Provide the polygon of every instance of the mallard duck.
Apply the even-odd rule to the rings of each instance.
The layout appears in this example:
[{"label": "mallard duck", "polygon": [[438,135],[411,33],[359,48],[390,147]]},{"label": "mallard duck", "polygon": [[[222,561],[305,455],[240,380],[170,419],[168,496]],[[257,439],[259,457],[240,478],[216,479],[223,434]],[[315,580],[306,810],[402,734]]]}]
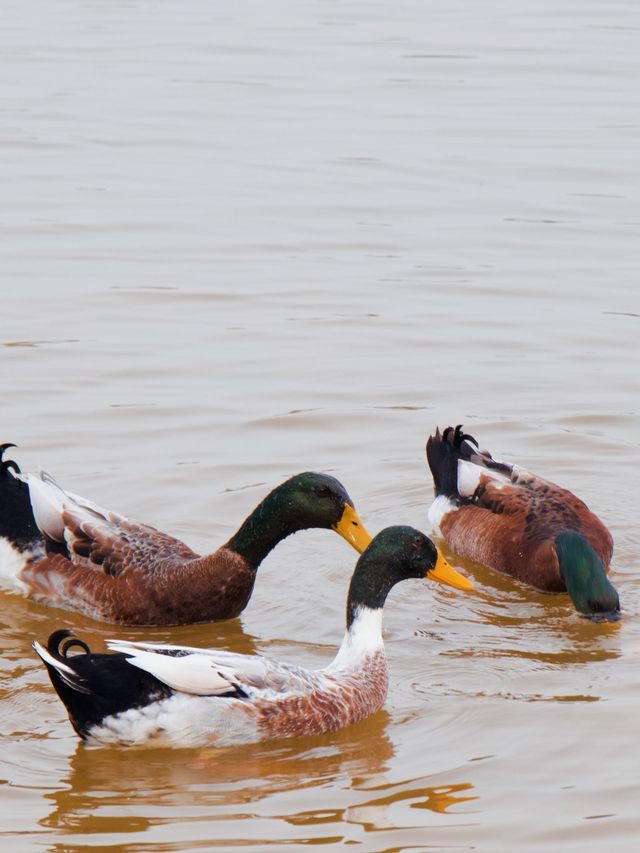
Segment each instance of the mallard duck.
[{"label": "mallard duck", "polygon": [[[401,580],[426,577],[463,589],[471,588],[470,582],[451,568],[429,538],[411,527],[389,527],[378,534],[359,558],[352,577],[347,600],[346,632],[336,657],[326,668],[312,671],[260,656],[236,654],[224,651],[139,642],[107,641],[112,654],[92,654],[86,644],[63,629],[52,633],[45,648],[36,642],[33,646],[47,668],[54,687],[66,707],[73,727],[82,738],[96,743],[130,745],[147,743],[180,746],[217,746],[334,731],[362,719],[382,707],[387,692],[388,676],[381,631],[382,609],[390,589]],[[81,654],[69,654],[75,647]]]},{"label": "mallard duck", "polygon": [[494,460],[488,452],[479,449],[477,441],[458,426],[446,428],[442,434],[437,430],[428,440],[426,448],[427,458],[435,484],[435,499],[429,510],[429,519],[434,529],[457,554],[510,575],[539,589],[551,592],[567,592],[577,610],[586,615],[608,614],[614,619],[620,608],[618,594],[606,576],[613,549],[612,536],[602,522],[582,501],[569,491],[522,468]]},{"label": "mallard duck", "polygon": [[268,494],[230,539],[214,553],[201,557],[180,541],[149,526],[133,522],[62,489],[48,473],[22,475],[14,462],[6,459],[0,469],[0,542],[5,548],[0,554],[0,579],[34,600],[82,613],[99,620],[128,625],[175,625],[236,617],[249,601],[258,567],[267,554],[284,538],[299,530],[315,527],[335,530],[361,553],[370,539],[343,485],[331,475],[307,472],[295,475]]}]

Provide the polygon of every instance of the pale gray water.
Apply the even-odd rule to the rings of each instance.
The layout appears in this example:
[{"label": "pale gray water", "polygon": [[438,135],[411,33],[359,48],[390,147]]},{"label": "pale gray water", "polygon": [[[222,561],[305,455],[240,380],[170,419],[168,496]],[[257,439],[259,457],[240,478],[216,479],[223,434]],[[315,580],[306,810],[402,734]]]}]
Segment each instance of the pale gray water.
[{"label": "pale gray water", "polygon": [[423,442],[435,425],[463,421],[488,449],[571,487],[607,521],[617,542],[612,574],[626,612],[618,626],[594,626],[577,617],[563,597],[547,597],[461,561],[478,584],[474,594],[406,584],[394,592],[385,615],[392,679],[386,712],[336,736],[218,753],[96,751],[80,747],[29,643],[67,624],[95,643],[108,636],[141,636],[261,651],[315,666],[327,661],[341,636],[346,585],[355,557],[342,542],[316,530],[282,544],[261,569],[254,597],[239,621],[150,633],[116,630],[2,593],[2,832],[11,850],[157,851],[314,845],[328,851],[351,841],[365,851],[447,849],[574,851],[636,848],[639,830],[636,730],[640,651],[637,472],[639,459],[640,214],[639,7],[634,2],[398,3],[6,2],[0,31],[0,165],[3,193],[0,249],[2,434],[26,469],[43,463],[69,488],[207,549],[221,543],[269,488],[298,469],[330,470],[345,483],[372,533],[391,522],[425,527],[431,488],[424,462]]}]

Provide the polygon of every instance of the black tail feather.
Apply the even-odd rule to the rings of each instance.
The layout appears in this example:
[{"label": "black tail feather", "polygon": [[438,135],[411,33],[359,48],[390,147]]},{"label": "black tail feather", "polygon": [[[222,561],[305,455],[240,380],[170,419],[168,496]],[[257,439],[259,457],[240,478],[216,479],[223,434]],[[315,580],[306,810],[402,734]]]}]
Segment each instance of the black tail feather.
[{"label": "black tail feather", "polygon": [[20,469],[17,463],[13,460],[4,460],[3,457],[6,450],[12,447],[16,447],[16,445],[12,443],[5,443],[0,446],[0,476],[7,476],[7,471],[12,470],[16,473],[20,473]]},{"label": "black tail feather", "polygon": [[[171,696],[175,691],[150,674],[127,663],[127,655],[119,652],[109,653],[93,653],[87,644],[64,628],[51,633],[46,645],[47,652],[60,664],[60,669],[44,659],[53,687],[67,709],[71,723],[78,734],[84,739],[88,737],[93,727],[100,724],[105,718]],[[74,648],[82,650],[80,654],[68,654]]]},{"label": "black tail feather", "polygon": [[[81,648],[84,654],[90,655],[91,651],[88,645],[83,641],[78,638],[68,629],[59,629],[51,634],[47,642],[47,651],[62,663],[66,663],[69,657],[68,653],[72,648],[77,647]],[[62,640],[66,640],[61,649]]]},{"label": "black tail feather", "polygon": [[429,437],[426,447],[427,460],[433,477],[436,496],[445,495],[454,500],[460,499],[458,488],[458,459],[468,460],[477,455],[478,444],[474,437],[468,434],[464,433],[462,425],[458,425],[454,428],[450,426],[444,429],[442,433],[436,428],[435,434]]},{"label": "black tail feather", "polygon": [[44,548],[44,539],[36,524],[31,505],[28,486],[20,479],[13,475],[21,473],[17,463],[11,459],[3,459],[6,449],[17,446],[10,443],[0,444],[0,537],[6,538],[17,548],[22,551],[29,550],[39,547]]}]

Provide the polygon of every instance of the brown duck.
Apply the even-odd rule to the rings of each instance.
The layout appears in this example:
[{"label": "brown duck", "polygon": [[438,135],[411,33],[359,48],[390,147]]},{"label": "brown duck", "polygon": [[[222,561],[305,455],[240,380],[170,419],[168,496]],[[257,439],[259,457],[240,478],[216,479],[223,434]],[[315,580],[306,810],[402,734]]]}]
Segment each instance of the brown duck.
[{"label": "brown duck", "polygon": [[307,472],[295,475],[269,493],[225,544],[209,555],[200,556],[182,542],[147,525],[131,521],[62,489],[48,474],[22,475],[15,463],[7,459],[0,470],[0,581],[33,599],[49,605],[79,611],[95,619],[128,625],[176,625],[236,617],[249,602],[259,564],[282,539],[297,531],[315,527],[335,530],[361,553],[371,541],[343,485],[335,478],[324,474]]},{"label": "brown duck", "polygon": [[620,606],[617,592],[606,577],[613,550],[613,537],[600,519],[577,497],[569,491],[522,468],[494,460],[489,452],[479,449],[477,441],[458,426],[436,431],[427,441],[426,452],[435,487],[435,499],[429,511],[429,518],[433,527],[456,554],[500,571],[540,589],[551,592],[567,592],[577,610],[586,615],[617,614]]}]

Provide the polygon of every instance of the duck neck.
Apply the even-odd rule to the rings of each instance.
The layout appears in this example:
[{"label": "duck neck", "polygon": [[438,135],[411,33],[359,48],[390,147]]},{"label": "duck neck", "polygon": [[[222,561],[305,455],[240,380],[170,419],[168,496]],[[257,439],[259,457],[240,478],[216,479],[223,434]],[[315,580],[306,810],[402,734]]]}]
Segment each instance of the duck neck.
[{"label": "duck neck", "polygon": [[295,523],[295,513],[289,513],[287,503],[281,500],[278,490],[274,490],[260,503],[226,544],[226,547],[238,553],[255,570],[274,547],[284,538],[302,528]]},{"label": "duck neck", "polygon": [[378,612],[380,621],[382,612],[388,593],[398,580],[393,571],[392,560],[370,560],[369,555],[365,552],[356,565],[351,581],[347,600],[346,617],[346,623],[347,633],[351,630],[358,615],[368,611]]},{"label": "duck neck", "polygon": [[373,609],[363,606],[358,606],[354,611],[352,620],[346,631],[340,648],[333,663],[333,668],[343,668],[356,665],[365,658],[378,654],[384,655],[384,647],[382,635],[382,608]]}]

